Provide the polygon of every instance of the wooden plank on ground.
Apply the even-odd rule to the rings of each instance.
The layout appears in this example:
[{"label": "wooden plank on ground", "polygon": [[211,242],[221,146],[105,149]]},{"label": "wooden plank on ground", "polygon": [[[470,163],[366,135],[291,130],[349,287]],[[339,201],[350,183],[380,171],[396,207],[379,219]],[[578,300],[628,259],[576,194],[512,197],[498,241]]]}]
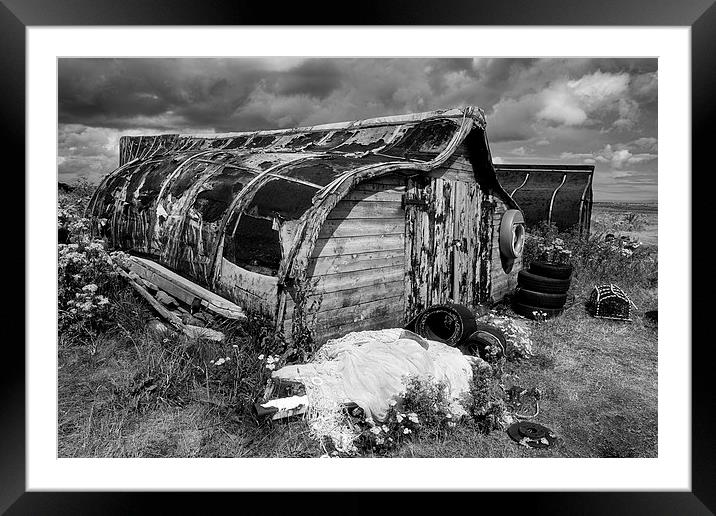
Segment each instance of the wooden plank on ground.
[{"label": "wooden plank on ground", "polygon": [[189,305],[193,303],[196,298],[200,298],[202,306],[211,311],[226,318],[241,320],[246,319],[246,315],[242,308],[234,303],[206,289],[153,261],[139,257],[131,256],[128,263],[130,270],[142,278],[152,283],[172,296]]}]

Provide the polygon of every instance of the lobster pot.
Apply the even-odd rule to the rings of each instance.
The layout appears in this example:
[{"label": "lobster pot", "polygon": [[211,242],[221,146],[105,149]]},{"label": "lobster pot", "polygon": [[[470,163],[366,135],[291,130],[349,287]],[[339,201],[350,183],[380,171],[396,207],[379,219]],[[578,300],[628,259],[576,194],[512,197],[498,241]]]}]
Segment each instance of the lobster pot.
[{"label": "lobster pot", "polygon": [[587,304],[587,309],[590,314],[595,317],[609,319],[631,321],[631,309],[633,303],[620,287],[612,284],[594,286]]}]

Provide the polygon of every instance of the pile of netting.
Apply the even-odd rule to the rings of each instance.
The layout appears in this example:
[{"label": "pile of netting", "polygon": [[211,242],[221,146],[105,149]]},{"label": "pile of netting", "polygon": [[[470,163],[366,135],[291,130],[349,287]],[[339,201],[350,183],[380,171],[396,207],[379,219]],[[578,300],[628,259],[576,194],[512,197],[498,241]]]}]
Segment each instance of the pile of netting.
[{"label": "pile of netting", "polygon": [[309,403],[306,415],[311,437],[321,441],[329,438],[337,451],[348,453],[356,451],[353,442],[361,433],[361,429],[353,422],[344,409],[346,404],[354,404],[361,408],[368,423],[383,421],[392,403],[399,399],[405,390],[405,378],[410,377],[429,377],[446,384],[451,402],[451,410],[456,417],[466,414],[459,401],[469,390],[472,377],[471,357],[463,355],[460,350],[440,342],[426,339],[408,330],[396,328],[383,330],[352,332],[338,339],[329,340],[317,353],[310,363],[283,367],[272,374],[272,378],[303,383]]}]

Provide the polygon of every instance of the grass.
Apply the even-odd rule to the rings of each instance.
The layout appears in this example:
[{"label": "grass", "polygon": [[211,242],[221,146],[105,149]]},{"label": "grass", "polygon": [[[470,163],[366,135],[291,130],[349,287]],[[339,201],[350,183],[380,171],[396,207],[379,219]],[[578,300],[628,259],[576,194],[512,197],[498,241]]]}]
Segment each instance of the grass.
[{"label": "grass", "polygon": [[[248,408],[261,392],[269,373],[258,354],[276,354],[288,358],[296,350],[286,349],[261,320],[222,327],[227,339],[221,343],[187,339],[156,328],[152,311],[132,290],[121,286],[108,294],[115,309],[109,329],[85,334],[66,332],[58,337],[58,452],[61,457],[315,457],[325,453],[319,444],[309,438],[307,425],[299,418],[281,422],[257,421]],[[524,321],[532,333],[534,357],[506,363],[501,381],[506,389],[514,385],[539,388],[542,393],[538,421],[552,429],[559,436],[556,447],[544,450],[527,449],[516,444],[502,430],[484,434],[472,424],[459,424],[449,435],[417,436],[387,456],[412,457],[655,457],[657,453],[657,330],[640,314],[657,307],[657,285],[646,269],[620,270],[620,263],[611,269],[602,265],[598,272],[580,267],[572,285],[576,303],[561,316],[544,322]],[[594,319],[582,307],[593,284],[616,277],[638,307],[631,323]],[[212,359],[234,357],[219,368],[211,365]]]}]

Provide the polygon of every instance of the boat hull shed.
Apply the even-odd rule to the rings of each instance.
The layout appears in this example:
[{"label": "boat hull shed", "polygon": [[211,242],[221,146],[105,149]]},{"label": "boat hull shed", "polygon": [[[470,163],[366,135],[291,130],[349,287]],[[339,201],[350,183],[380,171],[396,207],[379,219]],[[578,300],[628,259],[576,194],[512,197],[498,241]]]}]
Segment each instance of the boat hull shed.
[{"label": "boat hull shed", "polygon": [[451,300],[471,304],[498,299],[513,288],[521,262],[499,257],[499,225],[503,212],[519,208],[496,178],[487,141],[484,114],[479,108],[457,109],[293,129],[210,135],[165,135],[120,138],[120,166],[105,177],[90,202],[88,212],[112,247],[148,258],[272,320],[289,336],[308,329],[323,338],[345,331],[399,324],[425,305]]}]

